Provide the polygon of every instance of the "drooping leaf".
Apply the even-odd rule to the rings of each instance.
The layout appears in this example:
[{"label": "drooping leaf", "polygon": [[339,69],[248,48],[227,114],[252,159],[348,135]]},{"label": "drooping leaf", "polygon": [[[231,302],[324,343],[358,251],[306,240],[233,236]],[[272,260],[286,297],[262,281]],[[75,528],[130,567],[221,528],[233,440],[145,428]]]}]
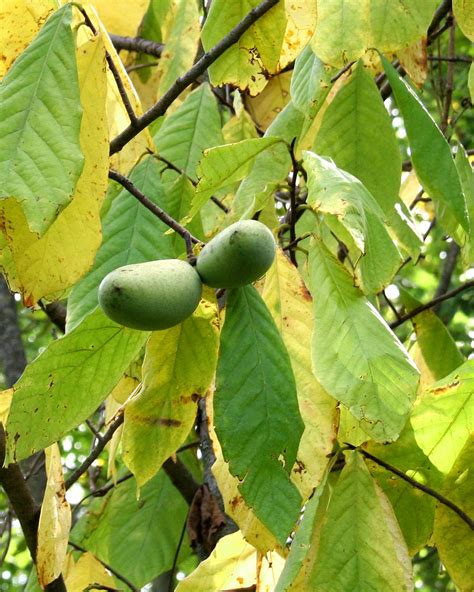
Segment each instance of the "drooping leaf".
[{"label": "drooping leaf", "polygon": [[[107,273],[123,265],[159,259],[173,258],[175,254],[173,236],[164,234],[169,228],[149,211],[123,188],[114,198],[103,222],[103,242],[97,253],[93,267],[89,273],[75,285],[68,300],[68,331],[97,305],[97,291],[100,283]],[[130,176],[133,183],[153,201],[173,216],[176,212],[169,210],[160,177],[161,165],[150,156],[143,159],[136,167]],[[184,241],[181,249],[184,251]]]},{"label": "drooping leaf", "polygon": [[63,210],[41,238],[29,230],[28,224],[20,205],[13,203],[10,212],[12,223],[5,230],[15,266],[15,277],[10,280],[15,289],[22,292],[25,304],[31,306],[44,296],[59,296],[82,277],[91,267],[101,240],[100,209],[107,187],[108,161],[108,137],[105,107],[106,103],[105,51],[101,35],[97,35],[78,49],[77,63],[83,110],[80,137],[81,148],[84,155],[84,166],[75,188],[71,203]]},{"label": "drooping leaf", "polygon": [[93,0],[94,7],[97,11],[102,22],[110,33],[127,36],[136,36],[138,28],[146,10],[149,0],[135,0],[132,5],[126,0],[116,0],[113,5],[107,0]]},{"label": "drooping leaf", "polygon": [[337,67],[358,59],[368,50],[376,48],[384,52],[394,52],[409,45],[425,34],[437,5],[437,0],[426,0],[422,2],[415,0],[383,0],[379,1],[371,0],[364,2],[337,0],[327,0],[318,4],[318,21],[316,31],[312,41],[312,46],[316,54],[325,62]]},{"label": "drooping leaf", "polygon": [[310,46],[306,46],[295,61],[294,71],[291,82],[291,95],[294,105],[306,116],[314,116],[320,105],[324,100],[331,86],[332,69],[327,66],[315,55]]},{"label": "drooping leaf", "polygon": [[[424,360],[435,380],[442,379],[462,364],[464,359],[448,329],[435,313],[430,310],[426,310],[411,319],[416,334],[417,342],[423,356]],[[400,291],[401,295],[401,299],[408,312],[422,304],[402,288]]]},{"label": "drooping leaf", "polygon": [[389,82],[392,88],[397,105],[403,117],[406,131],[410,145],[412,162],[418,178],[426,191],[437,205],[440,220],[447,228],[449,232],[453,232],[456,226],[454,221],[458,222],[467,232],[469,228],[469,219],[464,196],[459,178],[448,143],[425,107],[405,80],[401,78],[387,59],[382,56],[382,62]]},{"label": "drooping leaf", "polygon": [[166,36],[164,40],[164,49],[160,57],[158,68],[159,84],[157,90],[157,96],[162,96],[178,78],[192,67],[197,52],[200,33],[198,3],[185,0],[175,0],[171,4],[168,13]]},{"label": "drooping leaf", "polygon": [[189,215],[191,219],[217,190],[228,186],[246,176],[255,160],[256,156],[279,142],[279,138],[267,137],[244,140],[235,144],[219,146],[205,150],[202,158],[199,163],[197,170],[199,181]]},{"label": "drooping leaf", "polygon": [[[436,500],[413,486],[391,472],[368,460],[370,471],[389,499],[411,555],[415,554],[428,544],[432,534]],[[376,457],[405,473],[417,481],[440,492],[443,481],[443,476],[431,462],[416,442],[411,424],[408,422],[397,441],[387,445],[370,442],[366,445],[368,451]]]},{"label": "drooping leaf", "polygon": [[116,584],[115,580],[102,564],[95,558],[93,554],[87,552],[82,554],[75,563],[72,553],[68,555],[62,572],[68,592],[84,592],[91,584],[106,586],[113,588]]},{"label": "drooping leaf", "polygon": [[118,485],[104,498],[96,498],[89,507],[90,511],[77,523],[71,534],[71,540],[84,547],[133,582],[137,587],[141,587],[165,571],[171,569],[188,508],[186,503],[164,472],[160,471],[154,478],[141,489],[139,500],[136,495],[136,484],[133,478]]},{"label": "drooping leaf", "polygon": [[470,0],[453,0],[453,9],[456,22],[459,26],[464,34],[472,41],[474,41],[474,15],[472,3]]},{"label": "drooping leaf", "polygon": [[[215,86],[225,83],[234,85],[244,90],[248,88],[251,95],[256,94],[262,90],[266,84],[266,79],[263,72],[274,73],[278,63],[286,25],[285,7],[283,2],[279,2],[245,32],[236,43],[229,48],[219,59],[210,66],[209,71],[211,83]],[[202,41],[204,49],[208,51],[218,42],[254,8],[259,4],[258,0],[243,0],[239,2],[228,2],[224,0],[215,0],[212,4],[202,31]]]},{"label": "drooping leaf", "polygon": [[0,79],[4,76],[11,66],[14,61],[28,45],[39,31],[45,20],[54,9],[56,4],[51,0],[37,0],[33,3],[28,0],[4,0],[0,6],[0,19],[2,26],[0,30]]},{"label": "drooping leaf", "polygon": [[10,212],[9,202],[18,202],[22,207],[31,230],[43,234],[59,213],[70,201],[78,178],[82,170],[83,162],[79,139],[82,111],[79,95],[74,35],[71,28],[72,8],[68,3],[50,17],[38,35],[17,60],[0,84],[0,102],[2,106],[2,117],[0,121],[0,207],[3,213],[4,225],[8,224]]},{"label": "drooping leaf", "polygon": [[283,544],[299,513],[301,500],[299,493],[288,477],[294,463],[303,427],[297,404],[295,384],[288,354],[269,312],[255,288],[249,286],[229,292],[226,310],[226,319],[222,333],[214,399],[215,427],[225,458],[229,462],[230,472],[241,479],[240,490],[246,501],[254,510],[257,516]]},{"label": "drooping leaf", "polygon": [[247,543],[240,532],[236,532],[221,539],[209,557],[201,563],[194,572],[177,585],[176,592],[219,592],[226,590],[258,589],[263,592],[269,592],[273,590],[284,563],[283,559],[276,553],[269,552],[266,556],[259,556],[254,547]]},{"label": "drooping leaf", "polygon": [[199,395],[204,396],[214,376],[217,359],[218,339],[214,308],[210,305],[202,304],[193,315],[180,324],[167,330],[154,332],[148,342],[143,367],[143,379],[141,391],[125,405],[125,420],[123,434],[123,459],[135,476],[139,488],[156,474],[165,460],[171,456],[186,439],[194,423]]},{"label": "drooping leaf", "polygon": [[311,340],[313,328],[312,300],[297,270],[279,249],[273,265],[267,273],[264,289],[262,296],[270,311],[280,332],[289,354],[296,383],[299,407],[305,427],[300,443],[297,456],[297,463],[293,469],[292,478],[305,499],[319,483],[325,471],[335,439],[336,421],[336,401],[326,393],[313,375],[311,359]]},{"label": "drooping leaf", "polygon": [[357,262],[356,272],[362,290],[367,294],[376,294],[389,283],[401,264],[401,255],[387,231],[384,212],[367,188],[356,178],[335,166],[332,162],[320,157],[314,153],[309,151],[304,153],[304,162],[308,177],[308,202],[315,211],[334,215],[349,233],[362,256]]},{"label": "drooping leaf", "polygon": [[292,76],[292,72],[287,72],[283,71],[270,79],[264,89],[256,97],[246,97],[245,102],[246,108],[257,126],[259,130],[266,131],[273,121],[284,108],[290,100],[290,85]]},{"label": "drooping leaf", "polygon": [[287,22],[279,63],[279,68],[282,70],[298,57],[313,35],[316,26],[317,16],[317,3],[313,0],[296,0],[298,1],[285,2],[285,7]]},{"label": "drooping leaf", "polygon": [[401,175],[401,155],[391,121],[373,77],[367,72],[359,60],[349,80],[339,91],[325,112],[313,146],[315,153],[332,158],[338,167],[350,173],[359,179],[371,193],[381,207],[386,211],[394,205],[399,192]]},{"label": "drooping leaf", "polygon": [[[474,554],[474,538],[472,530],[452,509],[439,502],[436,511],[433,538],[442,561],[456,585],[461,592],[468,592],[474,588],[474,574],[472,568],[472,558]],[[470,517],[474,517],[474,474],[473,470],[474,462],[474,444],[472,433],[468,438],[446,479],[444,483],[443,492],[448,499],[453,502]]]},{"label": "drooping leaf", "polygon": [[310,290],[313,296],[314,318],[314,329],[312,347],[313,369],[318,380],[330,395],[341,401],[360,422],[363,429],[378,441],[397,439],[405,423],[415,396],[419,373],[403,346],[372,305],[353,284],[353,279],[343,265],[337,261],[318,238],[312,243],[309,258]]},{"label": "drooping leaf", "polygon": [[7,463],[23,459],[57,441],[69,430],[75,427],[91,415],[110,392],[131,362],[136,358],[148,334],[119,326],[108,319],[100,310],[96,310],[71,332],[62,338],[52,342],[44,352],[30,364],[14,387],[14,392],[6,427]]},{"label": "drooping leaf", "polygon": [[411,564],[407,549],[388,500],[373,480],[364,462],[357,452],[352,452],[349,456],[331,497],[326,516],[321,528],[318,552],[307,582],[308,589],[317,592],[329,591],[334,592],[365,592],[369,590],[384,590],[389,592],[411,591],[413,585],[411,573]]},{"label": "drooping leaf", "polygon": [[455,162],[465,197],[470,221],[470,232],[466,233],[460,228],[458,237],[456,237],[457,242],[462,245],[462,255],[466,268],[474,262],[474,172],[465,149],[460,143],[456,153]]},{"label": "drooping leaf", "polygon": [[468,436],[474,429],[474,360],[469,360],[450,374],[427,389],[417,401],[410,420],[417,443],[436,468],[446,474],[450,471]]},{"label": "drooping leaf", "polygon": [[39,518],[36,566],[39,582],[43,588],[58,578],[62,571],[67,552],[69,535],[71,524],[71,511],[70,506],[65,497],[65,488],[59,446],[55,443],[45,450],[45,471],[47,480]]},{"label": "drooping leaf", "polygon": [[207,84],[203,84],[190,94],[179,108],[166,118],[164,122],[154,137],[155,144],[160,154],[193,179],[197,179],[196,168],[204,150],[223,143],[220,115],[218,109],[216,99]]}]

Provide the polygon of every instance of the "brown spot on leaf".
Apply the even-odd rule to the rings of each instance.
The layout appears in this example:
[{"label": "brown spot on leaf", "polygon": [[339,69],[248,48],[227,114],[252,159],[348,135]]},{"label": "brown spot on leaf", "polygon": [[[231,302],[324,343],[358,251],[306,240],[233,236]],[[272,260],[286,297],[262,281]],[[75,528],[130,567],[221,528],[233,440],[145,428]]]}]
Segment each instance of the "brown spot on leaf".
[{"label": "brown spot on leaf", "polygon": [[431,389],[431,392],[435,395],[439,395],[443,394],[453,388],[454,388],[460,384],[460,382],[456,377],[454,381],[447,385]]}]

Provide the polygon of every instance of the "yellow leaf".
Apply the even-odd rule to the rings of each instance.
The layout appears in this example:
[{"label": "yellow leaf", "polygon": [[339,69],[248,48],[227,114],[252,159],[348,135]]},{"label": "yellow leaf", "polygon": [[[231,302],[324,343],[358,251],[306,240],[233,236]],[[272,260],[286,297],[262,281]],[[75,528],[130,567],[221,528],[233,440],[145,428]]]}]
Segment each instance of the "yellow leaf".
[{"label": "yellow leaf", "polygon": [[196,403],[200,395],[204,395],[211,384],[215,371],[219,338],[216,320],[216,307],[203,300],[195,313],[181,324],[166,330],[154,332],[148,340],[143,369],[143,384],[136,397],[132,397],[125,407],[125,419],[123,433],[123,459],[135,476],[139,488],[156,474],[165,460],[173,454],[186,439],[194,423],[196,412]]},{"label": "yellow leaf", "polygon": [[124,36],[136,36],[140,24],[148,6],[150,0],[135,0],[131,3],[130,0],[115,0],[112,2],[109,0],[93,0],[91,3],[95,8],[102,22],[109,33]]},{"label": "yellow leaf", "polygon": [[[105,48],[111,57],[115,65],[121,79],[127,95],[136,116],[141,116],[143,112],[138,95],[126,71],[122,61],[106,33],[106,28],[91,5],[85,5],[89,16],[94,25],[104,36]],[[149,130],[146,128],[131,141],[119,152],[111,157],[111,167],[126,175],[142,156],[149,150],[153,150],[153,144]],[[107,110],[110,140],[115,137],[130,125],[130,119],[124,106],[118,89],[111,71],[107,68]],[[113,9],[117,11],[117,4],[113,3]],[[122,13],[127,16],[129,8]],[[127,3],[128,8],[131,3]]]},{"label": "yellow leaf", "polygon": [[6,425],[7,420],[14,390],[15,389],[11,388],[5,390],[0,393],[0,424]]},{"label": "yellow leaf", "polygon": [[76,563],[71,554],[67,556],[63,571],[66,587],[68,592],[84,592],[91,584],[95,584],[108,587],[112,589],[116,589],[116,585],[113,577],[107,572],[105,568],[91,553],[88,552],[81,555]]},{"label": "yellow leaf", "polygon": [[82,105],[84,110],[80,136],[81,148],[84,155],[84,166],[71,202],[61,213],[44,235],[40,238],[30,230],[21,206],[13,199],[3,200],[11,214],[11,222],[5,230],[17,275],[15,288],[22,292],[26,305],[34,305],[42,296],[58,296],[86,273],[93,263],[95,255],[101,241],[100,209],[107,187],[108,163],[108,140],[105,107],[106,86],[105,71],[105,52],[102,37],[96,36],[79,47],[77,51],[78,70]]},{"label": "yellow leaf", "polygon": [[65,488],[59,448],[57,444],[53,445],[45,449],[45,464],[47,480],[38,526],[37,561],[36,565],[39,583],[43,588],[48,584],[53,581],[61,574],[63,565],[66,557],[69,533],[71,525],[71,512],[70,507],[65,497]]},{"label": "yellow leaf", "polygon": [[37,34],[47,18],[55,8],[55,3],[51,0],[3,0],[0,4],[0,79],[4,76],[14,61],[23,51]]},{"label": "yellow leaf", "polygon": [[[256,95],[266,86],[266,74],[272,74],[277,71],[281,47],[286,25],[285,8],[283,2],[279,2],[249,28],[236,43],[223,54],[209,69],[210,78],[213,85],[217,86],[223,83],[234,85],[243,90],[247,89],[251,95]],[[228,0],[213,0],[209,13],[202,31],[202,42],[206,52],[216,44],[255,7],[259,4],[258,0],[243,0],[239,2],[228,2]]]},{"label": "yellow leaf", "polygon": [[280,70],[284,68],[298,57],[299,54],[311,38],[315,30],[317,18],[317,0],[285,0],[285,7],[287,19],[287,24],[280,57],[279,66]]},{"label": "yellow leaf", "polygon": [[298,272],[281,250],[278,250],[274,264],[267,273],[263,297],[280,331],[289,354],[296,382],[299,407],[305,426],[305,430],[301,439],[295,466],[292,472],[292,479],[298,487],[304,498],[308,497],[314,487],[320,483],[328,462],[327,455],[331,452],[336,435],[337,416],[336,409],[336,401],[328,395],[315,378],[312,371],[311,356],[311,340],[313,325],[312,299]]},{"label": "yellow leaf", "polygon": [[260,94],[255,97],[248,97],[246,104],[249,112],[259,128],[265,132],[274,119],[283,109],[290,99],[290,87],[292,72],[285,72],[270,79],[267,85]]},{"label": "yellow leaf", "polygon": [[195,571],[178,585],[175,592],[220,592],[224,590],[238,590],[254,587],[260,592],[273,592],[284,564],[283,559],[276,554],[270,552],[262,557],[252,546],[245,542],[239,531],[221,539],[209,557],[199,565]]},{"label": "yellow leaf", "polygon": [[422,87],[426,79],[428,70],[426,46],[426,38],[421,38],[410,46],[397,52],[400,63],[412,81],[420,88]]}]

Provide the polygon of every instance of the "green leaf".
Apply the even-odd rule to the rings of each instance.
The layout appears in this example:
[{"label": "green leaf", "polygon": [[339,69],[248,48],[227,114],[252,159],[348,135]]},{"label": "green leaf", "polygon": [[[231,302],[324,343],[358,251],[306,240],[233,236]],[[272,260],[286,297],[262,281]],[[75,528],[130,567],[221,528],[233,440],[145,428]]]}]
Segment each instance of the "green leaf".
[{"label": "green leaf", "polygon": [[[78,178],[82,170],[83,160],[79,139],[82,111],[80,100],[75,51],[75,39],[71,28],[72,12],[71,4],[67,4],[52,15],[32,42],[16,61],[0,84],[0,103],[2,107],[2,116],[0,120],[0,198],[12,198],[21,204],[31,229],[41,234],[45,232],[57,215],[70,201]],[[4,205],[6,218],[8,219],[8,205]]]},{"label": "green leaf", "polygon": [[338,167],[357,177],[370,192],[380,206],[386,211],[393,208],[399,193],[401,176],[401,155],[391,120],[372,76],[365,69],[360,59],[349,80],[339,91],[325,112],[313,146],[314,152],[332,158]]},{"label": "green leaf", "polygon": [[[172,258],[178,254],[175,250],[173,236],[164,234],[169,228],[148,210],[126,190],[122,189],[114,198],[112,204],[103,221],[103,242],[97,253],[93,267],[90,272],[75,285],[68,300],[68,330],[77,325],[98,303],[97,295],[99,284],[108,272],[124,265],[159,259]],[[162,166],[153,157],[147,156],[135,167],[130,177],[136,186],[140,189],[155,203],[159,205],[172,216],[176,213],[168,208],[167,198],[164,192],[160,177]],[[184,252],[184,241],[180,250]]]},{"label": "green leaf", "polygon": [[402,345],[376,310],[354,285],[352,278],[344,266],[336,260],[318,238],[312,243],[309,258],[310,291],[313,295],[315,327],[312,346],[313,367],[316,377],[329,394],[342,402],[361,423],[361,427],[377,441],[392,440],[396,439],[404,426],[416,393],[419,373]]},{"label": "green leaf", "polygon": [[[245,90],[247,87],[252,95],[258,94],[268,82],[263,72],[274,73],[278,63],[286,26],[285,6],[283,2],[279,2],[259,19],[215,62],[209,68],[209,73],[212,85],[217,86],[223,83],[231,84]],[[211,7],[202,31],[202,40],[203,48],[207,51],[215,45],[254,8],[258,6],[260,0],[242,0],[238,2],[229,2],[225,0],[213,0]]]},{"label": "green leaf", "polygon": [[234,144],[219,146],[205,150],[198,167],[199,182],[197,186],[189,217],[192,218],[216,191],[240,180],[247,175],[257,155],[279,142],[279,138],[266,137],[244,140]]},{"label": "green leaf", "polygon": [[263,523],[283,545],[300,512],[301,497],[288,477],[294,463],[303,427],[298,408],[294,378],[287,352],[269,312],[255,288],[249,286],[229,292],[217,371],[216,391],[214,399],[215,429],[231,472],[241,480],[239,488],[247,503]]},{"label": "green leaf", "polygon": [[337,168],[333,163],[309,151],[304,153],[304,163],[308,176],[308,203],[316,211],[334,215],[350,234],[358,249],[363,255],[357,263],[356,272],[363,291],[367,294],[376,294],[389,283],[401,264],[401,256],[387,231],[384,213],[371,194],[361,182],[350,174]]},{"label": "green leaf", "polygon": [[435,202],[439,210],[440,222],[444,224],[449,232],[453,234],[452,216],[467,231],[469,231],[469,220],[464,196],[459,178],[448,143],[425,107],[406,81],[402,79],[386,58],[382,56],[382,61],[387,78],[392,88],[397,105],[403,117],[406,130],[410,145],[412,162],[418,178],[426,191]]},{"label": "green leaf", "polygon": [[[430,310],[426,310],[411,319],[416,335],[418,345],[425,361],[429,369],[435,380],[443,378],[458,367],[464,362],[464,358],[457,347],[455,342],[449,331],[445,325],[434,312]],[[412,296],[405,290],[400,288],[401,300],[408,312],[422,304]]]},{"label": "green leaf", "polygon": [[464,444],[470,433],[474,431],[474,360],[469,360],[442,380],[436,383],[424,392],[422,397],[418,399],[412,414],[411,421],[417,443],[437,469],[446,474],[450,471]]},{"label": "green leaf", "polygon": [[157,149],[160,154],[192,178],[196,179],[196,167],[205,149],[224,143],[221,128],[221,120],[215,97],[207,84],[203,84],[189,95],[181,106],[168,117],[167,117],[154,138]]},{"label": "green leaf", "polygon": [[332,84],[330,80],[334,72],[331,68],[325,65],[314,53],[308,44],[296,60],[292,77],[290,90],[292,99],[294,106],[306,116],[314,117],[328,93]]},{"label": "green leaf", "polygon": [[318,4],[318,16],[317,27],[311,44],[316,54],[325,62],[338,67],[358,59],[368,50],[376,48],[384,52],[394,52],[410,45],[425,34],[439,0],[397,0],[384,0],[361,2],[338,0],[326,0]]},{"label": "green leaf", "polygon": [[369,590],[389,592],[411,591],[413,587],[410,558],[391,507],[385,496],[373,480],[364,462],[357,452],[350,453],[331,497],[326,516],[321,528],[319,548],[314,565],[308,579],[308,590],[315,592],[349,592],[365,592]]},{"label": "green leaf", "polygon": [[43,353],[30,364],[14,387],[14,394],[6,426],[8,463],[21,460],[59,440],[67,431],[72,429],[91,415],[111,391],[129,365],[137,356],[149,333],[128,329],[112,322],[100,310],[96,310],[72,331],[60,339],[53,341]]},{"label": "green leaf", "polygon": [[123,457],[126,464],[134,474],[140,487],[156,474],[166,459],[176,452],[186,439],[194,423],[198,396],[205,394],[214,376],[217,361],[218,333],[215,323],[215,312],[211,306],[202,305],[193,315],[180,324],[165,331],[153,332],[148,342],[142,371],[143,379],[141,391],[125,405],[125,420],[123,432]]},{"label": "green leaf", "polygon": [[[143,586],[162,573],[171,569],[183,526],[188,510],[187,504],[172,484],[168,477],[162,471],[141,489],[139,500],[136,494],[136,482],[132,478],[118,485],[104,498],[97,498],[90,504],[88,513],[76,525],[71,534],[71,539],[82,546],[129,579],[138,587]],[[189,553],[184,545],[184,557]]]},{"label": "green leaf", "polygon": [[[438,503],[436,512],[433,539],[439,552],[440,558],[457,587],[462,592],[469,592],[474,589],[474,572],[472,568],[472,558],[474,554],[474,538],[472,530],[453,510],[445,505]],[[474,470],[474,438],[472,433],[468,438],[446,479],[443,489],[443,494],[462,509],[469,517],[474,517]]]},{"label": "green leaf", "polygon": [[185,0],[179,0],[172,3],[172,10],[168,12],[169,17],[166,22],[167,33],[164,42],[164,49],[160,57],[158,68],[159,83],[156,92],[157,96],[162,96],[176,80],[192,67],[198,48],[200,32],[198,3]]}]

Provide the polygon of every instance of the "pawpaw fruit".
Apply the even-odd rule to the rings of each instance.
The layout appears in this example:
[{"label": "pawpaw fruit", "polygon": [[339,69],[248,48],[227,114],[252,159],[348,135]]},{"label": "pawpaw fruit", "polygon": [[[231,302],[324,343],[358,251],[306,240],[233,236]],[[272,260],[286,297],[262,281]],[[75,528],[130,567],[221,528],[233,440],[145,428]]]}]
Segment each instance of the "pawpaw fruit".
[{"label": "pawpaw fruit", "polygon": [[102,281],[99,287],[99,303],[106,315],[114,321],[127,327],[149,331],[166,329],[180,323],[192,314],[201,299],[202,283],[194,267],[185,261],[174,259],[167,259],[123,266],[109,273]]},{"label": "pawpaw fruit", "polygon": [[203,282],[209,286],[217,288],[237,288],[251,283],[261,277],[271,265],[274,259],[276,247],[274,238],[270,230],[263,223],[253,220],[244,220],[232,224],[217,235],[208,243],[204,247],[197,258],[196,269]]}]

